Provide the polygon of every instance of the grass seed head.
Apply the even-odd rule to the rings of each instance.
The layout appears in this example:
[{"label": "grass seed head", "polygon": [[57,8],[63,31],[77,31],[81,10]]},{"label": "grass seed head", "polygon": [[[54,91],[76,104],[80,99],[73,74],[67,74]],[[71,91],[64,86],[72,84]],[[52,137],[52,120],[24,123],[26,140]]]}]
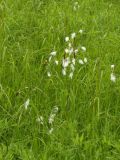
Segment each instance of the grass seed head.
[{"label": "grass seed head", "polygon": [[73,76],[73,72],[72,71],[69,75],[69,76],[72,80]]},{"label": "grass seed head", "polygon": [[66,68],[63,68],[62,71],[63,76],[66,76]]},{"label": "grass seed head", "polygon": [[113,63],[111,66],[111,69],[114,69],[115,65]]},{"label": "grass seed head", "polygon": [[25,109],[27,110],[29,105],[30,101],[28,98],[27,100],[24,104]]},{"label": "grass seed head", "polygon": [[82,59],[79,59],[78,63],[79,61],[79,64],[83,65],[84,63]]},{"label": "grass seed head", "polygon": [[76,37],[76,33],[72,33],[71,35],[71,39],[74,39]]},{"label": "grass seed head", "polygon": [[75,69],[75,67],[72,63],[70,66],[72,71],[76,70]]},{"label": "grass seed head", "polygon": [[65,37],[65,42],[68,42],[69,41],[69,37]]},{"label": "grass seed head", "polygon": [[56,56],[56,53],[58,52],[54,51],[49,54],[52,56]]},{"label": "grass seed head", "polygon": [[116,82],[116,77],[114,73],[111,73],[110,79],[112,82]]},{"label": "grass seed head", "polygon": [[54,129],[52,128],[51,128],[48,133],[51,134],[52,134],[52,133]]},{"label": "grass seed head", "polygon": [[49,72],[47,72],[48,77],[51,77],[51,73]]},{"label": "grass seed head", "polygon": [[82,28],[81,30],[80,28],[79,33],[82,34],[83,32]]},{"label": "grass seed head", "polygon": [[58,65],[59,64],[58,60],[55,60],[55,64]]},{"label": "grass seed head", "polygon": [[69,49],[66,48],[65,51],[65,53],[69,53]]},{"label": "grass seed head", "polygon": [[75,49],[74,53],[75,52],[76,55],[78,53],[78,49]]},{"label": "grass seed head", "polygon": [[40,117],[37,117],[36,121],[43,125],[44,124],[44,120],[43,116],[38,116]]},{"label": "grass seed head", "polygon": [[70,62],[69,56],[68,58],[63,59],[63,60],[62,64],[63,68],[69,67],[68,66]]},{"label": "grass seed head", "polygon": [[85,56],[84,61],[86,64],[87,62],[87,58]]},{"label": "grass seed head", "polygon": [[86,47],[82,46],[81,49],[82,51],[86,52]]}]

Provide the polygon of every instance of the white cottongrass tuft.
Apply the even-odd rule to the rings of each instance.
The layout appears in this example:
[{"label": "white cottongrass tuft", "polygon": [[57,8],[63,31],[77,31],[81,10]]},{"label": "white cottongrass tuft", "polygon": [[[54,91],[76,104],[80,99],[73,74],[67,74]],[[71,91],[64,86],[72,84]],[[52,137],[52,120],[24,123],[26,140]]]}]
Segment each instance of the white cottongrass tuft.
[{"label": "white cottongrass tuft", "polygon": [[82,51],[86,52],[86,47],[82,46],[81,49]]},{"label": "white cottongrass tuft", "polygon": [[110,79],[112,82],[116,82],[116,77],[114,73],[111,73]]},{"label": "white cottongrass tuft", "polygon": [[70,49],[72,46],[72,44],[70,43],[68,45]]},{"label": "white cottongrass tuft", "polygon": [[38,116],[40,117],[37,117],[36,121],[43,125],[44,124],[44,120],[43,116]]},{"label": "white cottongrass tuft", "polygon": [[73,9],[74,9],[75,12],[78,8],[79,10],[79,6],[80,7],[78,2],[75,2],[74,5]]},{"label": "white cottongrass tuft", "polygon": [[75,52],[76,55],[78,53],[78,49],[75,49],[74,53]]},{"label": "white cottongrass tuft", "polygon": [[58,52],[54,51],[49,54],[52,56],[56,56],[56,53]]},{"label": "white cottongrass tuft", "polygon": [[74,49],[72,47],[69,51],[69,55],[71,55],[74,51]]},{"label": "white cottongrass tuft", "polygon": [[69,76],[72,80],[73,76],[73,72],[72,71],[69,75]]},{"label": "white cottongrass tuft", "polygon": [[62,71],[63,76],[66,76],[66,68],[63,68]]},{"label": "white cottongrass tuft", "polygon": [[51,134],[52,134],[52,133],[54,129],[52,128],[51,128],[48,133]]},{"label": "white cottongrass tuft", "polygon": [[48,77],[51,77],[51,73],[49,72],[47,72]]},{"label": "white cottongrass tuft", "polygon": [[65,37],[65,41],[68,42],[69,41],[69,37]]},{"label": "white cottongrass tuft", "polygon": [[83,65],[84,63],[82,59],[79,59],[78,63],[79,61],[79,64]]},{"label": "white cottongrass tuft", "polygon": [[113,82],[116,82],[116,77],[114,73],[113,73],[115,65],[113,63],[111,66],[112,72],[110,76],[110,80]]},{"label": "white cottongrass tuft", "polygon": [[49,63],[51,61],[52,57],[51,55],[49,58]]},{"label": "white cottongrass tuft", "polygon": [[27,110],[29,105],[30,101],[28,98],[27,100],[24,104],[25,109]]},{"label": "white cottongrass tuft", "polygon": [[75,65],[75,58],[72,59],[72,64]]},{"label": "white cottongrass tuft", "polygon": [[52,124],[54,121],[54,119],[56,115],[55,114],[51,114],[48,120],[49,124]]},{"label": "white cottongrass tuft", "polygon": [[72,40],[73,39],[76,37],[76,33],[72,33],[71,36]]},{"label": "white cottongrass tuft", "polygon": [[48,122],[51,126],[52,125],[54,121],[56,115],[58,111],[58,107],[56,106],[55,106],[52,111],[49,117]]},{"label": "white cottongrass tuft", "polygon": [[69,49],[66,48],[65,51],[65,53],[69,53]]},{"label": "white cottongrass tuft", "polygon": [[72,71],[76,70],[75,69],[75,67],[72,63],[70,66]]},{"label": "white cottongrass tuft", "polygon": [[80,28],[79,33],[82,34],[83,32],[82,28],[81,30]]},{"label": "white cottongrass tuft", "polygon": [[55,105],[52,112],[54,112],[56,114],[58,112],[59,108],[56,106]]},{"label": "white cottongrass tuft", "polygon": [[87,58],[85,56],[84,61],[86,64],[87,62]]},{"label": "white cottongrass tuft", "polygon": [[114,69],[115,65],[113,63],[111,66],[111,69]]},{"label": "white cottongrass tuft", "polygon": [[74,5],[78,5],[80,3],[76,2],[75,1]]},{"label": "white cottongrass tuft", "polygon": [[75,7],[74,5],[73,10],[76,11],[77,9],[76,5]]},{"label": "white cottongrass tuft", "polygon": [[58,60],[55,60],[55,64],[58,65],[59,64]]},{"label": "white cottongrass tuft", "polygon": [[62,64],[63,68],[69,67],[68,66],[70,62],[69,56],[68,58],[64,59],[63,60]]}]

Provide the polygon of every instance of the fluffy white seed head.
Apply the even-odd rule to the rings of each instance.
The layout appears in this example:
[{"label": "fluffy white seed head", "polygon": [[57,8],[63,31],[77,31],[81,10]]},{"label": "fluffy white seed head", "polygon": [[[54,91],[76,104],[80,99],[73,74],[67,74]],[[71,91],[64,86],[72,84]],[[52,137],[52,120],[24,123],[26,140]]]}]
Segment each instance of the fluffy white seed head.
[{"label": "fluffy white seed head", "polygon": [[73,4],[77,5],[80,3],[76,2]]},{"label": "fluffy white seed head", "polygon": [[74,51],[76,55],[78,53],[78,49],[77,49]]},{"label": "fluffy white seed head", "polygon": [[66,68],[63,68],[62,71],[63,76],[66,76]]},{"label": "fluffy white seed head", "polygon": [[86,52],[86,47],[82,46],[81,49],[82,51]]},{"label": "fluffy white seed head", "polygon": [[63,68],[69,67],[68,66],[70,62],[69,56],[68,58],[64,59],[63,60],[62,64]]},{"label": "fluffy white seed head", "polygon": [[56,105],[53,109],[53,113],[55,113],[55,115],[58,111],[59,109]]},{"label": "fluffy white seed head", "polygon": [[116,82],[116,75],[115,77],[114,73],[111,73],[110,79],[112,82]]},{"label": "fluffy white seed head", "polygon": [[56,53],[58,52],[54,51],[49,54],[52,56],[56,56]]},{"label": "fluffy white seed head", "polygon": [[49,63],[51,61],[52,57],[51,55],[49,58]]},{"label": "fluffy white seed head", "polygon": [[69,37],[65,37],[65,41],[68,42],[69,41]]},{"label": "fluffy white seed head", "polygon": [[111,66],[111,69],[114,69],[115,65],[113,63]]},{"label": "fluffy white seed head", "polygon": [[72,33],[71,36],[72,40],[73,39],[76,37],[76,33]]},{"label": "fluffy white seed head", "polygon": [[37,117],[36,121],[43,125],[44,122],[42,121],[44,121],[43,116],[38,116],[40,117]]},{"label": "fluffy white seed head", "polygon": [[72,48],[70,48],[69,53],[70,56],[74,51],[74,49]]},{"label": "fluffy white seed head", "polygon": [[83,32],[82,28],[81,30],[80,28],[79,33],[82,34]]},{"label": "fluffy white seed head", "polygon": [[70,43],[68,45],[70,49],[72,46],[72,44]]},{"label": "fluffy white seed head", "polygon": [[51,73],[49,72],[47,72],[48,77],[51,77]]},{"label": "fluffy white seed head", "polygon": [[87,62],[87,58],[85,56],[84,61],[86,64]]},{"label": "fluffy white seed head", "polygon": [[83,65],[84,63],[82,59],[79,59],[78,63],[79,61],[79,64]]},{"label": "fluffy white seed head", "polygon": [[69,49],[66,48],[65,51],[65,53],[69,53]]},{"label": "fluffy white seed head", "polygon": [[55,64],[58,65],[59,64],[58,60],[55,60]]},{"label": "fluffy white seed head", "polygon": [[27,110],[29,105],[30,101],[28,98],[27,100],[24,104],[25,109]]},{"label": "fluffy white seed head", "polygon": [[52,111],[49,117],[48,122],[51,126],[54,121],[56,115],[58,111],[58,107],[56,105],[52,110]]},{"label": "fluffy white seed head", "polygon": [[75,65],[75,60],[76,62],[75,58],[72,58],[72,64]]},{"label": "fluffy white seed head", "polygon": [[75,2],[74,5],[73,9],[74,9],[75,12],[78,8],[79,10],[79,6],[80,7],[78,2]]},{"label": "fluffy white seed head", "polygon": [[52,134],[53,130],[53,128],[52,128],[49,130],[49,134]]},{"label": "fluffy white seed head", "polygon": [[56,115],[55,114],[51,114],[48,120],[49,124],[52,124],[54,121],[54,119]]},{"label": "fluffy white seed head", "polygon": [[72,71],[74,72],[75,68],[75,67],[72,63],[70,66]]},{"label": "fluffy white seed head", "polygon": [[72,71],[69,75],[69,76],[72,80],[73,76],[73,72]]}]

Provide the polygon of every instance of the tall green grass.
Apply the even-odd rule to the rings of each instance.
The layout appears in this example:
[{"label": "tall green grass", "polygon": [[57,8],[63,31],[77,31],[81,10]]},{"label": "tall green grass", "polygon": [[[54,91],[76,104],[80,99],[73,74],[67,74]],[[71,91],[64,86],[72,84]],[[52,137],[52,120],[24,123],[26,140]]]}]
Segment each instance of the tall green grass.
[{"label": "tall green grass", "polygon": [[[120,23],[120,2],[116,0],[79,0],[80,9],[73,11],[74,1],[72,0],[15,0],[1,0],[0,3],[0,159],[3,160],[88,160],[120,160],[120,77],[119,79],[120,71]],[[47,60],[51,51],[56,50],[60,61],[63,56],[65,45],[64,39],[73,32],[77,32],[81,29],[85,30],[78,44],[82,43],[87,49],[86,55],[88,59],[88,63],[86,66],[78,67],[72,80],[63,76],[61,72],[61,66],[55,67],[51,65],[54,74],[49,78],[47,76],[47,69],[48,65]],[[59,110],[56,115],[55,120],[52,126],[48,124],[48,118],[54,106],[58,106]],[[111,68],[111,64],[115,64],[116,83],[110,81]],[[43,116],[44,120],[43,126],[35,120],[40,116]],[[24,104],[28,98],[31,100],[27,110],[25,110]],[[48,134],[51,126],[53,130],[52,134]]]}]

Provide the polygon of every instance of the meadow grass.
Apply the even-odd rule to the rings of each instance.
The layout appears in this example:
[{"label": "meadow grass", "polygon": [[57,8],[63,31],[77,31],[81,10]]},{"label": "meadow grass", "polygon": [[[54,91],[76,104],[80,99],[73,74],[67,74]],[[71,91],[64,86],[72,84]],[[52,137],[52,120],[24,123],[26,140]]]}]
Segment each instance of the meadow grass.
[{"label": "meadow grass", "polygon": [[[80,7],[74,10],[74,0],[0,0],[0,160],[120,160],[120,71],[120,0],[79,0],[78,2]],[[61,65],[65,47],[66,47],[65,38],[74,32],[77,33],[81,28],[84,32],[77,41],[77,45],[81,44],[87,48],[85,55],[88,61],[86,65],[78,65],[72,80],[67,76],[63,76],[61,70]],[[57,58],[59,62],[58,66],[48,62],[49,54],[53,51],[57,51]],[[115,82],[110,81],[111,67],[112,64],[116,65],[114,71],[116,78]],[[49,123],[49,118],[54,113],[54,123]],[[52,72],[50,77],[46,76],[49,66]],[[59,111],[54,111],[56,106]]]}]

